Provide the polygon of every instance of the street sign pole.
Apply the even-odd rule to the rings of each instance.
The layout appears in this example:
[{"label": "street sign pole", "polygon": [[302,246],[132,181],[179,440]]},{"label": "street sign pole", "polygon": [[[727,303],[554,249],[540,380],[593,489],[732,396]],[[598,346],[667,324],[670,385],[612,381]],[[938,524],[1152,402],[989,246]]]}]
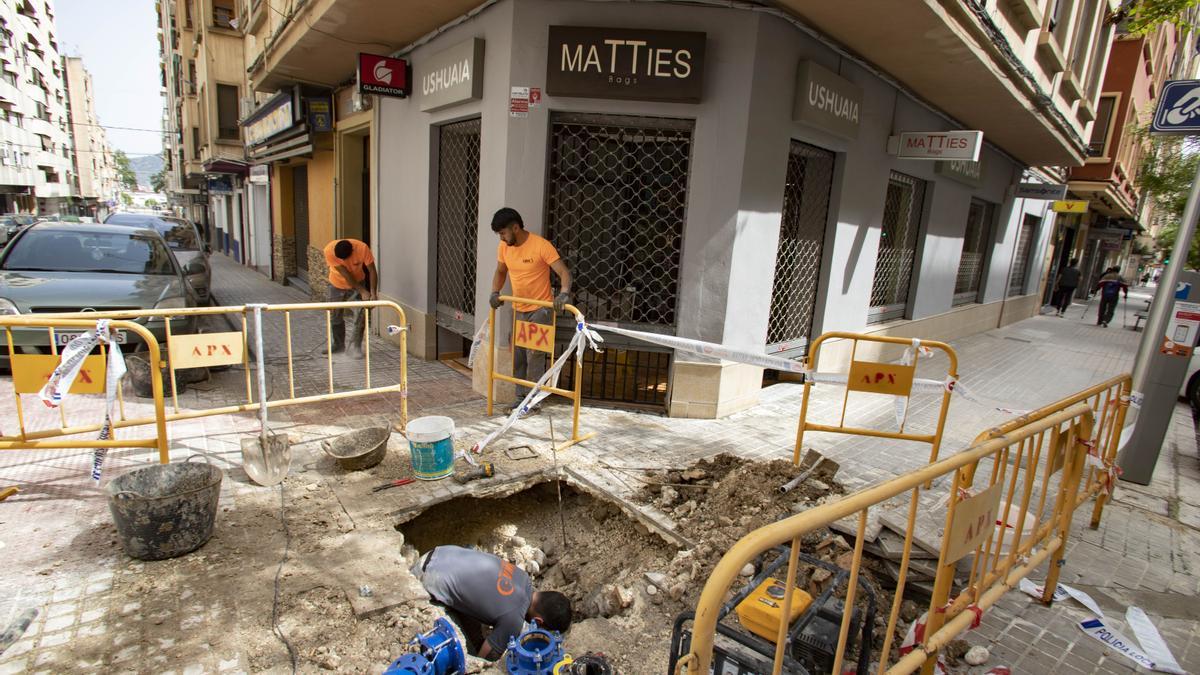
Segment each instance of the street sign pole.
[{"label": "street sign pole", "polygon": [[[1140,400],[1140,410],[1128,441],[1120,451],[1117,462],[1124,480],[1144,485],[1149,484],[1170,424],[1194,343],[1186,345],[1187,357],[1166,352],[1164,340],[1172,320],[1181,272],[1186,265],[1200,210],[1200,165],[1198,167],[1179,227],[1170,260],[1160,278],[1136,356],[1133,373],[1133,392],[1135,400]],[[1200,80],[1179,80],[1165,83],[1156,112],[1151,122],[1151,132],[1157,134],[1200,135]],[[1196,302],[1200,297],[1200,288],[1192,286],[1185,300]]]}]

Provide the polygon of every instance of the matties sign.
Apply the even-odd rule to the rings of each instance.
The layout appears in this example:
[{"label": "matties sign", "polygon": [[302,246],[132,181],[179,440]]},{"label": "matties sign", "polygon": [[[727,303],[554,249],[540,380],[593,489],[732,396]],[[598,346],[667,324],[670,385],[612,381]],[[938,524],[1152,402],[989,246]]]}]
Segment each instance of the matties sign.
[{"label": "matties sign", "polygon": [[420,110],[430,112],[482,97],[484,40],[476,38],[462,42],[437,53],[416,65],[416,81],[420,94]]},{"label": "matties sign", "polygon": [[547,59],[547,94],[561,96],[696,103],[701,100],[706,39],[705,33],[693,32],[566,26],[550,26]]},{"label": "matties sign", "polygon": [[961,160],[978,161],[983,139],[983,131],[962,131],[907,132],[888,138],[888,152],[902,159],[945,160]]}]

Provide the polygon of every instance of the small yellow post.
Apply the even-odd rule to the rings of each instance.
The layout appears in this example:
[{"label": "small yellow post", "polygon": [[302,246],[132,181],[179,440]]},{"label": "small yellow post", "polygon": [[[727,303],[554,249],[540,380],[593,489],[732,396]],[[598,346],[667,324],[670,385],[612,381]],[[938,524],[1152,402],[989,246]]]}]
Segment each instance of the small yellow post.
[{"label": "small yellow post", "polygon": [[169,371],[171,379],[171,389],[173,404],[173,409],[176,414],[180,412],[178,403],[177,390],[177,380],[174,360],[169,358],[170,356],[169,350],[172,337],[171,326],[171,318],[169,316],[164,317],[165,325],[165,332],[168,348],[168,359]]},{"label": "small yellow post", "polygon": [[329,393],[334,393],[333,362],[332,330],[331,327],[331,312],[327,309],[325,312],[327,335],[327,357],[328,383]]},{"label": "small yellow post", "polygon": [[[48,328],[52,355],[58,357],[59,353],[57,345],[55,329],[52,326]],[[65,411],[65,396],[64,400],[60,402],[59,409],[61,428],[67,428],[67,423]],[[103,356],[103,346],[101,345],[102,354]]]},{"label": "small yellow post", "polygon": [[495,316],[496,312],[495,308],[490,308],[488,321],[489,325],[488,356],[487,354],[488,370],[487,395],[487,403],[486,414],[490,417],[493,413],[494,388],[495,372]]},{"label": "small yellow post", "polygon": [[293,359],[293,352],[291,328],[290,315],[290,311],[284,311],[287,343],[287,353],[290,397],[295,399]]},{"label": "small yellow post", "polygon": [[402,314],[400,318],[402,325],[402,329],[400,335],[400,344],[401,352],[400,357],[401,401],[401,431],[406,430],[408,418],[408,391],[407,368],[407,329],[406,318]]},{"label": "small yellow post", "polygon": [[1092,437],[1094,420],[1093,413],[1089,411],[1079,421],[1067,459],[1058,502],[1059,510],[1059,534],[1060,544],[1051,556],[1043,591],[1042,602],[1047,605],[1051,604],[1062,568],[1076,502],[1075,495],[1077,491],[1088,448],[1085,444]]},{"label": "small yellow post", "polygon": [[[20,437],[22,441],[27,440],[21,396],[14,386],[14,397],[18,420],[18,425],[20,433]],[[15,350],[12,337],[11,328],[7,327],[5,328],[9,354],[9,360],[10,372],[15,366]]]},{"label": "small yellow post", "polygon": [[243,309],[242,324],[243,354],[243,365],[247,395],[247,403],[253,403],[252,384],[250,371],[247,326],[247,320],[244,307]]},{"label": "small yellow post", "polygon": [[364,351],[365,373],[365,388],[371,389],[370,356],[370,339],[371,335],[370,322],[370,307],[362,307],[361,310],[364,314],[364,343],[362,346]]}]

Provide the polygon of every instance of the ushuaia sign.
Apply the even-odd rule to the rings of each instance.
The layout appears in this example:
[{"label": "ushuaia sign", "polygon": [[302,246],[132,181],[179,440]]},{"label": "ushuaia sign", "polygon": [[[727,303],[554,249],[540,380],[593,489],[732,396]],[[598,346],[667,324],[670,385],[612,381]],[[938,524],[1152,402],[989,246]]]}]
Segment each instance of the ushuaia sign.
[{"label": "ushuaia sign", "polygon": [[482,97],[483,80],[481,71],[483,60],[484,40],[472,39],[450,47],[416,64],[417,80],[420,87],[420,110],[433,111]]},{"label": "ushuaia sign", "polygon": [[706,38],[704,33],[692,32],[564,26],[550,26],[549,31],[549,49],[547,59],[547,91],[548,95],[599,98],[697,103],[701,99]]},{"label": "ushuaia sign", "polygon": [[861,88],[831,71],[811,61],[802,61],[798,68],[797,83],[792,117],[794,121],[801,122],[839,136],[850,139],[857,138],[860,120],[863,93]]}]

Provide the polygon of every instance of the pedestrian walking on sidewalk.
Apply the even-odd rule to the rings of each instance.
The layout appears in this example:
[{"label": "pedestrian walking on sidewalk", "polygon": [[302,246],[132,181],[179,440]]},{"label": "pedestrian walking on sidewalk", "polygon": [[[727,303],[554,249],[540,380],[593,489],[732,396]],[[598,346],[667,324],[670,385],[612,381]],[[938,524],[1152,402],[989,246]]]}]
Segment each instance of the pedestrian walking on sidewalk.
[{"label": "pedestrian walking on sidewalk", "polygon": [[1098,312],[1097,326],[1107,327],[1112,320],[1122,290],[1127,301],[1128,295],[1128,286],[1120,277],[1118,273],[1118,267],[1109,267],[1096,284],[1095,290],[1100,292],[1101,299]]},{"label": "pedestrian walking on sidewalk", "polygon": [[[554,303],[554,310],[526,303],[514,303],[517,320],[548,325],[554,322],[554,314],[570,302],[571,276],[567,266],[551,243],[538,235],[526,231],[520,214],[514,209],[505,207],[498,210],[492,219],[491,228],[500,238],[490,300],[492,309],[501,307],[500,295],[507,279],[511,276],[512,296]],[[536,382],[545,373],[547,354],[538,350],[514,349],[513,364],[513,377]],[[550,275],[551,269],[559,277],[560,290],[557,296],[553,296]],[[525,397],[530,389],[518,385],[515,409]]]},{"label": "pedestrian walking on sidewalk", "polygon": [[1057,316],[1061,317],[1070,306],[1081,278],[1081,272],[1078,268],[1078,259],[1071,259],[1067,268],[1059,273],[1057,281],[1055,303],[1057,310]]},{"label": "pedestrian walking on sidewalk", "polygon": [[[356,239],[342,239],[329,242],[323,250],[325,260],[329,268],[330,302],[347,302],[377,300],[378,274],[373,255],[368,245]],[[327,349],[336,354],[345,350],[345,335],[346,331],[344,314],[348,311],[353,313],[353,333],[349,353],[356,358],[363,358],[363,342],[365,330],[365,308],[339,308],[332,311],[331,321],[332,343]]]}]

